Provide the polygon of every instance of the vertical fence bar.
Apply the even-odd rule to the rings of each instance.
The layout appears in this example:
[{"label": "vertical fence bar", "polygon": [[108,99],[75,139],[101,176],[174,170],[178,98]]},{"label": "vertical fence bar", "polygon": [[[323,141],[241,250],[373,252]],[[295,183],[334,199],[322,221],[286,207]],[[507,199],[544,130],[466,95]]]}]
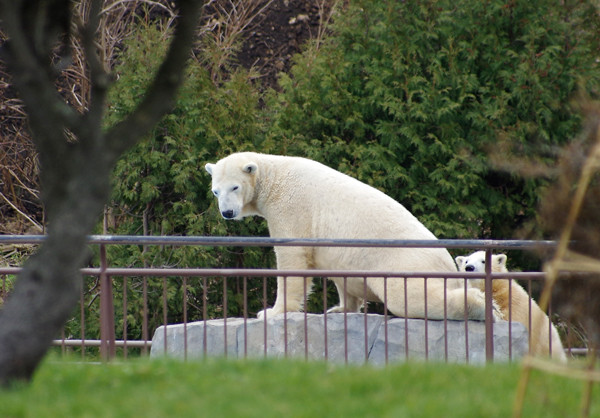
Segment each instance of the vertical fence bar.
[{"label": "vertical fence bar", "polygon": [[164,336],[163,334],[164,350],[164,354],[166,358],[168,352],[167,350],[168,348],[167,327],[168,317],[167,309],[167,278],[163,276],[162,285],[162,290],[163,324],[163,328]]},{"label": "vertical fence bar", "polygon": [[142,293],[143,297],[143,310],[142,315],[143,313],[142,324],[142,336],[144,343],[142,351],[144,355],[148,355],[148,346],[146,342],[148,341],[148,290],[147,277],[143,277],[142,281],[143,287]]},{"label": "vertical fence bar", "polygon": [[123,355],[126,360],[128,354],[127,339],[128,324],[127,321],[127,277],[123,277]]},{"label": "vertical fence bar", "polygon": [[223,276],[223,314],[224,328],[223,326],[224,332],[224,356],[226,359],[228,354],[227,345],[228,344],[227,337],[227,316],[228,318],[227,312],[228,308],[227,287],[227,276]]},{"label": "vertical fence bar", "polygon": [[428,309],[427,286],[427,277],[425,277],[424,280],[423,284],[424,288],[424,314],[425,336],[425,360],[427,361],[429,356],[429,352],[428,329]]},{"label": "vertical fence bar", "polygon": [[207,355],[207,305],[208,301],[207,294],[207,277],[204,276],[203,279],[203,334],[203,356],[206,357]]},{"label": "vertical fence bar", "polygon": [[448,340],[447,317],[447,280],[448,280],[445,276],[444,281],[444,312],[443,316],[444,334],[444,355],[445,361],[447,364],[448,360]]},{"label": "vertical fence bar", "polygon": [[468,316],[467,295],[468,283],[467,279],[463,279],[464,295],[464,313],[465,335],[465,361],[468,365],[469,361],[469,337],[468,330],[469,320]]},{"label": "vertical fence bar", "polygon": [[304,325],[304,344],[305,356],[305,360],[308,360],[308,336],[307,313],[307,279],[305,276],[303,279],[303,303]]},{"label": "vertical fence bar", "polygon": [[405,335],[405,358],[407,362],[409,358],[409,343],[408,320],[408,311],[407,282],[408,278],[404,276],[403,281],[404,279],[404,319],[405,329],[404,327]]},{"label": "vertical fence bar", "polygon": [[66,353],[65,335],[64,328],[61,331],[61,355],[64,357]]},{"label": "vertical fence bar", "polygon": [[81,352],[82,360],[85,359],[85,353],[86,349],[85,340],[85,314],[84,291],[84,286],[82,286],[80,290],[80,307],[81,329]]},{"label": "vertical fence bar", "polygon": [[347,312],[347,277],[343,277],[343,289],[344,289],[342,297],[343,297],[343,301],[340,300],[340,304],[343,302],[344,308],[343,312],[344,324],[344,356],[345,364],[348,365],[348,335]]},{"label": "vertical fence bar", "polygon": [[367,290],[367,277],[364,277],[363,290],[364,312],[364,337],[365,365],[368,361],[368,357],[369,353],[368,346],[368,313]]},{"label": "vertical fence bar", "polygon": [[107,266],[106,249],[104,244],[100,244],[100,258],[101,266],[100,279],[100,305],[101,341],[100,352],[102,360],[107,361],[115,357],[115,343],[114,312],[112,292],[112,286],[111,279],[106,272]]},{"label": "vertical fence bar", "polygon": [[288,343],[287,320],[287,281],[288,277],[284,275],[283,280],[283,288],[284,292],[283,297],[283,306],[284,310],[283,314],[284,322],[284,358],[288,358]]},{"label": "vertical fence bar", "polygon": [[267,300],[267,278],[263,276],[263,314],[264,312],[263,321],[263,340],[264,356],[266,359],[267,355]]},{"label": "vertical fence bar", "polygon": [[491,274],[492,272],[492,250],[488,248],[485,254],[485,329],[486,351],[486,362],[490,363],[493,362],[494,353],[493,340],[493,290]]},{"label": "vertical fence bar", "polygon": [[184,332],[184,361],[187,361],[188,349],[188,344],[187,327],[188,321],[187,308],[188,310],[187,303],[187,276],[183,276],[183,310]]},{"label": "vertical fence bar", "polygon": [[245,275],[243,278],[243,312],[244,326],[243,324],[244,330],[244,358],[247,358],[247,322],[248,318],[247,297],[247,279],[248,279]]},{"label": "vertical fence bar", "polygon": [[552,360],[553,355],[552,354],[552,347],[553,349],[552,342],[552,308],[551,297],[548,301],[547,311],[548,321],[548,330],[547,328],[548,336],[548,342],[549,356]]},{"label": "vertical fence bar", "polygon": [[387,298],[387,282],[388,278],[386,275],[384,278],[384,335],[385,357],[385,364],[388,365],[389,357],[389,353],[388,346],[389,342],[388,337],[388,321]]},{"label": "vertical fence bar", "polygon": [[532,299],[532,281],[528,279],[528,328],[528,337],[529,353],[531,356],[533,352],[532,341]]},{"label": "vertical fence bar", "polygon": [[566,328],[566,346],[568,350],[568,355],[569,359],[573,354],[572,349],[573,348],[572,345],[571,327],[569,324]]},{"label": "vertical fence bar", "polygon": [[513,279],[509,277],[508,281],[509,285],[509,290],[508,295],[509,299],[508,308],[508,318],[509,324],[508,322],[509,330],[508,328],[509,336],[509,362],[512,362],[512,307],[513,309],[512,300],[512,283]]},{"label": "vertical fence bar", "polygon": [[323,305],[324,317],[323,315],[324,321],[324,358],[326,362],[328,359],[328,342],[327,311],[327,278],[322,278],[323,286]]}]

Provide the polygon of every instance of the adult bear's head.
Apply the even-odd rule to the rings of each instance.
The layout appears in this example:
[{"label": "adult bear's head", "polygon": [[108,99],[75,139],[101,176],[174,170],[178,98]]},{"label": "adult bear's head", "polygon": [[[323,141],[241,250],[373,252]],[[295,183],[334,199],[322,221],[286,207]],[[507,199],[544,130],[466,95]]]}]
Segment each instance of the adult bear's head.
[{"label": "adult bear's head", "polygon": [[224,219],[232,220],[239,220],[250,214],[245,208],[253,200],[255,180],[258,170],[258,164],[251,159],[252,154],[248,153],[236,153],[220,160],[215,164],[207,163],[205,166],[206,171],[212,176],[212,192],[218,200],[219,210]]}]

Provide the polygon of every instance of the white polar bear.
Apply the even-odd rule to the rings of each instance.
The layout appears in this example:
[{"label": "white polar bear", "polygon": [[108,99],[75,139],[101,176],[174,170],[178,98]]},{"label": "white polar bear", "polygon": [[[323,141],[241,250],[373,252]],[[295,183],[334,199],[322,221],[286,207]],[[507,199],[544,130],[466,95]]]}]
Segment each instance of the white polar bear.
[{"label": "white polar bear", "polygon": [[[374,239],[436,239],[434,235],[398,202],[372,187],[317,162],[302,158],[245,152],[233,154],[213,164],[206,164],[205,168],[212,177],[212,191],[217,198],[220,212],[224,218],[238,220],[246,216],[257,215],[266,218],[271,237],[281,238]],[[456,272],[456,266],[447,250],[440,248],[359,248],[337,247],[298,247],[276,246],[277,269],[284,270],[322,269],[389,271]],[[475,288],[465,289],[463,279],[449,279],[444,285],[444,279],[428,279],[426,283],[427,299],[427,318],[441,320],[444,316],[444,295],[447,294],[447,318],[464,320],[466,306],[468,319],[485,320],[484,293]],[[387,283],[387,307],[394,315],[425,318],[425,290],[424,279],[407,279],[406,312],[405,310],[404,279],[388,278]],[[302,277],[288,277],[284,287],[283,277],[279,277],[276,301],[274,307],[265,311],[269,316],[289,311],[301,311],[304,299],[304,285]],[[340,296],[340,304],[328,312],[359,312],[365,292],[363,278],[347,277],[345,290],[343,278],[332,278]],[[370,276],[366,281],[367,301],[384,301],[384,278]],[[312,286],[312,279],[305,279],[308,292]],[[259,318],[265,314],[259,311]]]},{"label": "white polar bear", "polygon": [[[548,316],[542,311],[534,300],[530,298],[528,294],[515,280],[501,279],[496,279],[491,282],[494,302],[498,307],[505,320],[519,321],[530,331],[530,346],[532,354],[546,356],[551,352],[551,357],[562,361],[567,361],[563,346],[556,328],[549,320]],[[459,256],[455,258],[457,264],[460,271],[484,273],[485,269],[485,251],[479,251],[467,256]],[[495,273],[508,273],[506,266],[507,255],[503,254],[498,254],[491,257],[492,264],[491,271]],[[469,284],[485,292],[485,279],[469,279]],[[531,312],[531,321],[528,313]]]}]

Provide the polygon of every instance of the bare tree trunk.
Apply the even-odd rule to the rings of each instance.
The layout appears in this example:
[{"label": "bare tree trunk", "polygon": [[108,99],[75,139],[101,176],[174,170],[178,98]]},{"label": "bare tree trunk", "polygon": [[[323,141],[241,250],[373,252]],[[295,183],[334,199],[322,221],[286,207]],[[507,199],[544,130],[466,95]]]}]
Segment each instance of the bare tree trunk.
[{"label": "bare tree trunk", "polygon": [[[114,164],[121,154],[134,144],[171,108],[177,87],[181,84],[186,61],[189,55],[202,2],[191,0],[178,0],[180,15],[168,54],[140,106],[125,120],[106,132],[102,131],[105,97],[110,78],[104,71],[94,42],[102,0],[91,0],[89,22],[71,25],[71,2],[67,0],[0,0],[0,16],[9,40],[2,48],[2,57],[10,68],[14,83],[26,105],[32,135],[40,156],[42,191],[42,199],[47,211],[48,237],[38,252],[26,262],[13,291],[0,312],[0,384],[6,385],[16,380],[29,380],[37,366],[76,305],[81,285],[80,269],[88,256],[86,238],[96,223],[109,196],[109,177]],[[53,79],[57,72],[51,61],[52,52],[58,43],[65,52],[69,47],[69,28],[77,26],[86,54],[92,87],[89,110],[81,115],[62,101],[55,89]]]}]

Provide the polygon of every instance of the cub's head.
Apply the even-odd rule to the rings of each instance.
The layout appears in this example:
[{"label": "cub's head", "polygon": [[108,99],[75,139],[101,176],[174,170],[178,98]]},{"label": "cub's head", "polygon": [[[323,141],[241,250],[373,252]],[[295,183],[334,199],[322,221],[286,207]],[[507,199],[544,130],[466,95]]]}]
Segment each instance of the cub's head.
[{"label": "cub's head", "polygon": [[218,200],[218,204],[221,215],[226,219],[231,220],[239,220],[250,214],[247,209],[247,205],[253,200],[255,183],[258,170],[258,166],[247,154],[233,154],[221,160],[214,164],[209,163],[205,165],[205,169],[212,177],[212,192]]},{"label": "cub's head", "polygon": [[[466,256],[459,256],[455,258],[456,263],[459,271],[483,273],[485,272],[485,251],[478,251]],[[506,265],[507,256],[504,254],[496,254],[491,257],[492,266],[491,271],[494,272],[507,272]]]}]

